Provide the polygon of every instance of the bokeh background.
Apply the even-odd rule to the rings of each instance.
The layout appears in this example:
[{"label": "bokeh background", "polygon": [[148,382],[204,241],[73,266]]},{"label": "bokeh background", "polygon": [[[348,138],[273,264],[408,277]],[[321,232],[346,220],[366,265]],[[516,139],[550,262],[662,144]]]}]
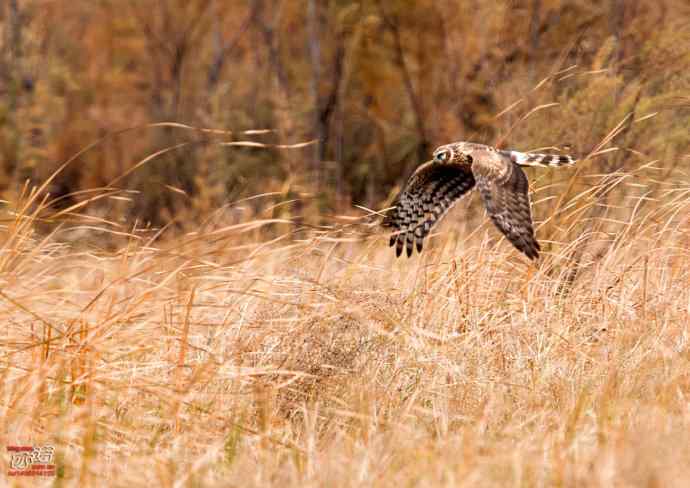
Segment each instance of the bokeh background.
[{"label": "bokeh background", "polygon": [[[348,211],[355,204],[379,209],[414,167],[427,159],[434,146],[456,140],[470,140],[523,150],[569,146],[579,156],[587,154],[621,121],[625,126],[608,145],[626,149],[591,162],[591,174],[634,166],[649,153],[663,159],[665,168],[687,167],[690,75],[690,7],[685,0],[531,0],[527,1],[333,0],[113,0],[93,1],[6,0],[0,8],[2,54],[0,62],[0,194],[13,201],[26,180],[39,185],[67,159],[104,136],[111,135],[68,166],[46,187],[62,209],[80,201],[80,190],[102,188],[158,150],[189,141],[194,143],[162,154],[116,182],[118,188],[138,191],[125,201],[103,200],[90,206],[88,211],[161,226],[175,217],[178,225],[191,222],[230,201],[259,193],[276,192],[275,200],[298,199],[298,203],[280,208],[292,217]],[[117,130],[163,121],[235,132],[235,136],[202,134],[173,128],[143,128],[115,136]],[[315,140],[315,144],[298,150],[222,147],[215,143],[235,140],[288,144]],[[241,130],[272,129],[269,134],[243,135]],[[630,122],[655,113],[647,122]],[[266,198],[252,204],[266,207]]]}]

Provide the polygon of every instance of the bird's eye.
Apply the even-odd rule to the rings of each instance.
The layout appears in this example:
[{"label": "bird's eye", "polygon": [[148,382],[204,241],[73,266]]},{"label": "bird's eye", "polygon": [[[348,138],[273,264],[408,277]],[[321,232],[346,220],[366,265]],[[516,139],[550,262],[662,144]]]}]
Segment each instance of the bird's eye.
[{"label": "bird's eye", "polygon": [[435,159],[440,162],[443,162],[448,159],[448,151],[441,151],[436,154]]}]

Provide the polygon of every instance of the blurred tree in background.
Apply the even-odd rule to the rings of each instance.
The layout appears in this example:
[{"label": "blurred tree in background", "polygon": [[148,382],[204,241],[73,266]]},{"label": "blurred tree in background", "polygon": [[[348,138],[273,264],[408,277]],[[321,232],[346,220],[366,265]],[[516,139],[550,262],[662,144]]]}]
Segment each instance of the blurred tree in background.
[{"label": "blurred tree in background", "polygon": [[[0,159],[0,190],[7,201],[15,198],[25,180],[41,183],[63,162],[89,144],[120,129],[164,121],[234,131],[270,128],[271,134],[232,137],[267,143],[293,143],[316,139],[315,145],[296,150],[223,147],[210,142],[228,141],[228,136],[213,136],[171,128],[144,128],[108,138],[67,167],[48,188],[54,197],[104,186],[154,152],[189,140],[193,144],[164,153],[130,174],[116,186],[139,191],[128,204],[109,203],[102,212],[161,225],[175,215],[203,216],[229,201],[269,191],[288,198],[314,196],[302,200],[319,212],[342,211],[354,203],[378,207],[415,166],[426,159],[435,145],[461,139],[526,149],[571,144],[576,153],[586,154],[628,114],[635,118],[658,112],[651,123],[629,124],[613,144],[629,149],[596,162],[604,172],[652,150],[666,159],[668,166],[689,163],[680,156],[688,151],[690,69],[690,5],[684,0],[538,0],[489,2],[478,0],[85,0],[3,0],[0,12]],[[66,205],[80,198],[75,194],[61,201]]]}]

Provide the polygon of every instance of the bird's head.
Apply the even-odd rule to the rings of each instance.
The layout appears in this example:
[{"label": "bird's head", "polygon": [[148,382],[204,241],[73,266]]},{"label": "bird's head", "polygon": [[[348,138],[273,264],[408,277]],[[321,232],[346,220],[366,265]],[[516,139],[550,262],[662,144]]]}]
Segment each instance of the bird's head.
[{"label": "bird's head", "polygon": [[472,159],[462,144],[455,143],[439,146],[433,153],[434,162],[442,164],[471,164]]}]

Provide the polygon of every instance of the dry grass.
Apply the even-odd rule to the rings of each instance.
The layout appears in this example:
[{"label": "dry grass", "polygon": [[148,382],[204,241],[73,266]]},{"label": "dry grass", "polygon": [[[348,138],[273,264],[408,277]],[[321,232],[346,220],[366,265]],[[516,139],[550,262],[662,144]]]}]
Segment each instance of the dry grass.
[{"label": "dry grass", "polygon": [[[558,204],[537,203],[536,214],[550,221],[539,230],[541,240],[558,240],[560,226],[585,229],[573,244],[553,242],[537,268],[531,267],[483,221],[459,224],[470,201],[454,212],[424,256],[396,261],[384,238],[356,239],[335,230],[292,235],[285,223],[255,220],[239,225],[207,227],[196,233],[154,241],[134,229],[117,252],[84,252],[60,241],[60,230],[44,238],[33,231],[44,206],[25,196],[6,223],[0,257],[1,376],[0,399],[1,444],[51,443],[57,447],[60,486],[557,486],[687,486],[690,482],[690,352],[688,327],[690,308],[690,184],[655,185],[652,176],[621,171],[600,177],[590,190]],[[625,212],[599,198],[613,187],[612,178],[654,188],[625,202]],[[19,486],[35,480],[11,480]]]}]

